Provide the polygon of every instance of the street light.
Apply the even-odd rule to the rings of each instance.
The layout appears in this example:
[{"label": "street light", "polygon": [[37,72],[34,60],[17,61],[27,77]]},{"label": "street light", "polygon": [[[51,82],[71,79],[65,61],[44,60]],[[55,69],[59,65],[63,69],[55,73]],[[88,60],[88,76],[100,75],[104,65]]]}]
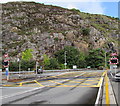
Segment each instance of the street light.
[{"label": "street light", "polygon": [[105,70],[107,67],[107,58],[106,54],[112,50],[104,50],[105,52]]},{"label": "street light", "polygon": [[19,77],[20,75],[20,69],[21,71],[20,67],[21,69],[20,63],[20,59],[18,58],[17,62],[19,63],[19,67],[18,72],[19,70]]},{"label": "street light", "polygon": [[107,52],[105,50],[105,68],[106,70],[107,66],[106,60],[107,62],[106,57]]},{"label": "street light", "polygon": [[37,59],[36,61],[36,76],[37,74]]},{"label": "street light", "polygon": [[67,51],[64,52],[64,56],[65,64],[64,62],[65,68],[66,70],[66,64],[67,66],[66,59],[66,53]]}]

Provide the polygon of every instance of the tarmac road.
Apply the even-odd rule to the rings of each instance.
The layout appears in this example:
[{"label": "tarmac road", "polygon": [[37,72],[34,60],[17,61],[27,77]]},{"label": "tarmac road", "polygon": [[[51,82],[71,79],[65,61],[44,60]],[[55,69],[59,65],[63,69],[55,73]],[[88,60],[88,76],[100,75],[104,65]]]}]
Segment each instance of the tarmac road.
[{"label": "tarmac road", "polygon": [[[21,98],[19,98],[20,96],[10,97],[3,99],[3,103],[10,104],[37,104],[35,105],[42,104],[94,104],[96,99],[98,88],[80,87],[82,88],[78,87],[75,88],[71,87],[44,87],[46,88],[42,88],[37,90],[33,93],[31,92],[27,94],[22,94],[21,93]],[[7,102],[5,101],[8,100]]]},{"label": "tarmac road", "polygon": [[[34,105],[43,104],[94,104],[95,102],[99,86],[100,79],[100,75],[102,75],[103,71],[102,72],[99,76],[97,76],[99,72],[95,71],[93,72],[77,72],[66,74],[59,76],[54,77],[56,78],[56,79],[46,80],[42,82],[41,80],[33,80],[36,81],[32,84],[29,84],[21,85],[21,87],[14,87],[14,89],[10,89],[10,87],[3,87],[3,89],[4,89],[2,93],[3,93],[2,100],[3,104],[36,104]],[[46,86],[50,84],[55,85],[53,86]],[[65,81],[66,80],[68,81]]]}]

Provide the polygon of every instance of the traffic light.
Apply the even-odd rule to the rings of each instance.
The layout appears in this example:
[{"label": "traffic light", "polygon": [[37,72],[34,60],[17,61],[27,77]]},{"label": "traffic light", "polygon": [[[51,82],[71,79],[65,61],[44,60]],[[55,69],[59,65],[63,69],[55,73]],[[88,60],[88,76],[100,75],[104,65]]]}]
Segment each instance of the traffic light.
[{"label": "traffic light", "polygon": [[111,60],[111,63],[117,63],[117,59],[113,59],[115,60]]},{"label": "traffic light", "polygon": [[8,67],[9,63],[9,61],[4,61],[3,64],[4,67]]},{"label": "traffic light", "polygon": [[4,61],[4,66],[8,66],[8,62],[9,63],[7,60],[5,63]]},{"label": "traffic light", "polygon": [[118,64],[118,58],[111,58],[110,60],[110,64]]}]

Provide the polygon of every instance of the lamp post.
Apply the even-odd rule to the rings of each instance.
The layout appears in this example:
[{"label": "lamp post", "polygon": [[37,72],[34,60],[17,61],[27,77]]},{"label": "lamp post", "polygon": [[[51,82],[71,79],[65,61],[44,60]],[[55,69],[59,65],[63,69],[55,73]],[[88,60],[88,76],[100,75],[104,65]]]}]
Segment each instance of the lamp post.
[{"label": "lamp post", "polygon": [[66,53],[67,51],[64,52],[64,56],[65,64],[64,62],[65,68],[66,70],[66,64],[67,66],[66,59]]},{"label": "lamp post", "polygon": [[107,52],[105,50],[105,68],[106,70],[107,66],[106,60],[107,62],[106,57]]},{"label": "lamp post", "polygon": [[36,61],[36,76],[37,74],[37,65],[38,63],[36,59]]},{"label": "lamp post", "polygon": [[20,77],[20,72],[21,68],[20,64],[20,60],[19,57],[17,61],[19,65],[18,72],[19,70],[19,75]]},{"label": "lamp post", "polygon": [[104,50],[105,52],[104,56],[105,54],[105,70],[107,67],[107,53],[111,51],[112,50]]}]

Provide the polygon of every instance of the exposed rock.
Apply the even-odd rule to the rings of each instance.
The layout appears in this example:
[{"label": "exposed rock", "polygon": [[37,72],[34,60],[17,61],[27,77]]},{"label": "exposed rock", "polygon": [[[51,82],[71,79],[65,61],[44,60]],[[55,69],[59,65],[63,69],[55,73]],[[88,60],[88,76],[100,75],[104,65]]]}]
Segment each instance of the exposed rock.
[{"label": "exposed rock", "polygon": [[[117,47],[119,31],[118,26],[118,20],[117,19],[102,15],[95,15],[71,10],[55,6],[47,5],[42,4],[33,2],[10,2],[8,3],[2,4],[2,43],[3,43],[1,51],[6,52],[8,52],[11,57],[20,57],[22,51],[23,51],[29,48],[34,50],[33,51],[34,59],[38,56],[42,59],[43,54],[48,54],[46,55],[52,56],[57,51],[64,48],[64,46],[74,46],[80,50],[81,51],[86,52],[90,49],[99,48],[103,48],[107,47],[107,49],[116,49]],[[91,32],[87,32],[87,29],[91,30],[89,31]],[[85,30],[83,35],[83,29]]]}]

